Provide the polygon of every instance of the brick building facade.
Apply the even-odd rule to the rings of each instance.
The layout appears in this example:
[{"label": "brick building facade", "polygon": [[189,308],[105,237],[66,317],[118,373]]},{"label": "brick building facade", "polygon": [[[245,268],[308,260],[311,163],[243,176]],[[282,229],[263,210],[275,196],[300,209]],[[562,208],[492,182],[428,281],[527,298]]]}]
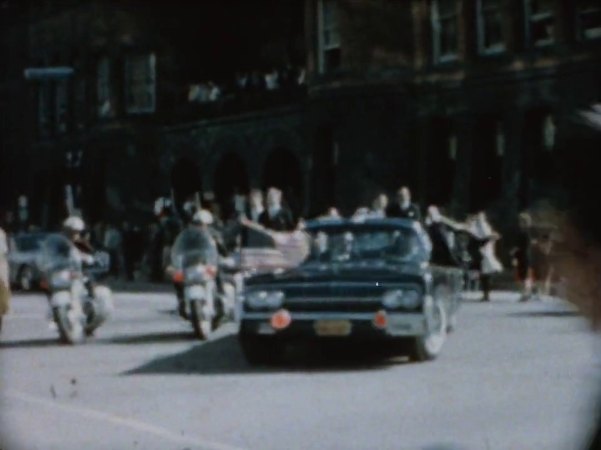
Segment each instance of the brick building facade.
[{"label": "brick building facade", "polygon": [[[184,1],[169,5],[136,1],[44,2],[19,7],[5,0],[6,8],[16,8],[1,36],[11,71],[0,88],[16,93],[1,104],[3,118],[20,110],[18,124],[2,136],[4,166],[27,167],[7,174],[1,201],[9,207],[18,193],[31,196],[34,219],[51,224],[60,218],[64,183],[75,179],[84,213],[92,219],[149,216],[153,198],[172,192],[178,202],[196,190],[214,196],[227,211],[229,196],[252,187],[281,186],[297,213],[311,217],[336,203],[347,214],[382,191],[390,193],[403,183],[411,187],[421,204],[437,203],[457,216],[485,207],[502,229],[511,229],[516,212],[547,198],[562,201],[559,170],[566,150],[583,141],[576,112],[601,100],[601,9],[596,2],[561,0],[315,0],[203,2],[193,7]],[[23,65],[31,66],[68,65],[76,71],[67,81],[26,82],[19,78]],[[261,78],[277,69],[280,78],[278,88],[242,89],[236,83],[242,79]],[[199,102],[199,93],[213,83],[220,86],[219,99]],[[25,54],[15,55],[16,42],[27,42]]]}]

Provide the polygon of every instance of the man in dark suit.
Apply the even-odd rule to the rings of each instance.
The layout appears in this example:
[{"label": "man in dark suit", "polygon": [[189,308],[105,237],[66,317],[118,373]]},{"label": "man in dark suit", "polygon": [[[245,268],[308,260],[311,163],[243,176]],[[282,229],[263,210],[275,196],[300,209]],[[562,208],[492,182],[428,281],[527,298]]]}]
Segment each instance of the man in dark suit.
[{"label": "man in dark suit", "polygon": [[291,211],[288,209],[282,206],[282,192],[278,189],[272,187],[268,190],[267,197],[267,208],[259,217],[259,224],[273,231],[289,231],[294,230],[295,226]]},{"label": "man in dark suit", "polygon": [[398,190],[396,200],[387,208],[386,213],[387,217],[396,218],[407,218],[419,221],[421,221],[421,214],[418,206],[411,202],[411,194],[408,188],[404,186]]}]

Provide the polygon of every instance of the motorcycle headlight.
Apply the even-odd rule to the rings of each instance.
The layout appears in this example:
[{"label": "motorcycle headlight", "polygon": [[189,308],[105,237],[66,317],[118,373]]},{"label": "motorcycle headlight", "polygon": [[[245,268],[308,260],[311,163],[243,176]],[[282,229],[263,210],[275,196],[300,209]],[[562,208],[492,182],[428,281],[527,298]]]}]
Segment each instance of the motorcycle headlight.
[{"label": "motorcycle headlight", "polygon": [[204,281],[206,277],[206,273],[203,265],[199,265],[197,266],[192,266],[185,269],[185,280],[188,282],[200,282]]},{"label": "motorcycle headlight", "polygon": [[51,275],[51,286],[54,288],[62,288],[67,287],[71,285],[71,273],[67,269],[63,271],[56,272]]},{"label": "motorcycle headlight", "polygon": [[414,289],[398,289],[386,292],[382,300],[383,306],[388,309],[405,309],[410,310],[418,308],[421,303],[421,297],[418,291]]},{"label": "motorcycle headlight", "polygon": [[251,291],[246,297],[246,302],[249,307],[253,309],[275,309],[279,308],[282,304],[284,299],[284,293],[281,291]]}]

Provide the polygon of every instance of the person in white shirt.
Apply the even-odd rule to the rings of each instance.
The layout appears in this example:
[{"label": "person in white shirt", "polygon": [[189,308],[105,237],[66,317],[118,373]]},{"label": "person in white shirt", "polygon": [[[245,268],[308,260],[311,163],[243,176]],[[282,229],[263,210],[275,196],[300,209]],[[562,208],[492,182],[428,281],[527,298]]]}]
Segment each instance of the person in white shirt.
[{"label": "person in white shirt", "polygon": [[263,193],[257,189],[252,189],[249,194],[249,198],[246,217],[253,222],[258,223],[261,215],[265,210],[264,204]]},{"label": "person in white shirt", "polygon": [[369,214],[370,218],[386,218],[386,211],[388,207],[388,197],[384,194],[379,194],[374,200],[372,204],[372,208]]}]

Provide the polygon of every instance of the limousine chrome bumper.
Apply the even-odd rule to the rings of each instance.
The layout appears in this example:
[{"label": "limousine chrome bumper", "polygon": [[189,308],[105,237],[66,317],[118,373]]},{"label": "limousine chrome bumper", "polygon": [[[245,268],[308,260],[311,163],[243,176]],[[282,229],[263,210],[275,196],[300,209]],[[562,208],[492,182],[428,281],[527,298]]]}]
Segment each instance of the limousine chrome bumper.
[{"label": "limousine chrome bumper", "polygon": [[[246,334],[253,334],[266,336],[295,337],[350,337],[381,338],[425,335],[426,330],[426,321],[423,313],[388,312],[383,310],[374,313],[368,312],[292,312],[282,309],[274,312],[243,312],[241,319],[240,331]],[[280,320],[283,316],[287,320]]]}]

